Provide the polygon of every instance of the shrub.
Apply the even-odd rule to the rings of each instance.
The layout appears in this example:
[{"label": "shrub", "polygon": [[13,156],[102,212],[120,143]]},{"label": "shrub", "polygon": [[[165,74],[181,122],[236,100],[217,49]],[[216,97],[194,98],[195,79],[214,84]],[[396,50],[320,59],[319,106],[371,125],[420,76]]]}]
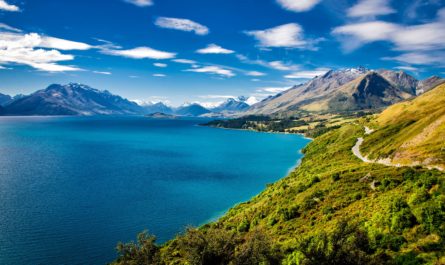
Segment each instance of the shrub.
[{"label": "shrub", "polygon": [[331,178],[334,182],[340,180],[340,174],[338,173],[336,173],[332,175]]},{"label": "shrub", "polygon": [[115,264],[145,264],[150,265],[159,263],[159,247],[155,244],[156,238],[155,236],[151,235],[146,231],[145,231],[137,235],[137,243],[133,242],[128,243],[124,244],[119,242],[116,248],[118,253],[118,257]]}]

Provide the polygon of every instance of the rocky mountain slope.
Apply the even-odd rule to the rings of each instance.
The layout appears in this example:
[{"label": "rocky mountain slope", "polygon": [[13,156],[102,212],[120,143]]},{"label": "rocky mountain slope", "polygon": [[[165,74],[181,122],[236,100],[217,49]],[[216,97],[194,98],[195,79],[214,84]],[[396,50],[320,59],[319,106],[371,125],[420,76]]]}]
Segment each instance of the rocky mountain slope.
[{"label": "rocky mountain slope", "polygon": [[302,111],[321,112],[338,112],[364,110],[375,110],[409,98],[428,90],[433,86],[445,81],[445,80],[438,77],[434,77],[420,81],[402,71],[380,70],[374,71],[361,67],[357,68],[338,70],[332,70],[321,76],[316,77],[308,82],[294,87],[273,97],[268,98],[252,106],[247,110],[246,114],[252,115],[253,114],[289,116]]},{"label": "rocky mountain slope", "polygon": [[321,76],[316,77],[307,83],[295,86],[286,91],[267,99],[252,106],[247,112],[247,114],[272,114],[282,112],[290,112],[298,109],[298,106],[308,100],[313,100],[327,95],[335,91],[339,87],[347,83],[352,81],[368,72],[368,69],[360,67],[361,68],[355,68],[336,71],[332,70]]},{"label": "rocky mountain slope", "polygon": [[303,110],[318,112],[336,112],[362,110],[374,110],[382,108],[411,97],[414,96],[414,89],[409,89],[411,93],[405,92],[408,88],[389,81],[378,73],[371,71],[356,79],[341,86],[334,91],[324,96],[308,100],[300,104],[299,108]]},{"label": "rocky mountain slope", "polygon": [[417,94],[420,94],[426,92],[439,85],[445,83],[445,79],[437,76],[432,76],[432,77],[419,81],[418,85],[416,89],[417,90]]},{"label": "rocky mountain slope", "polygon": [[107,91],[101,91],[81,84],[73,83],[65,85],[54,84],[43,90],[40,90],[27,96],[20,98],[5,106],[4,114],[9,115],[111,115],[136,114],[143,113],[143,109],[137,104],[119,96],[114,95]]}]

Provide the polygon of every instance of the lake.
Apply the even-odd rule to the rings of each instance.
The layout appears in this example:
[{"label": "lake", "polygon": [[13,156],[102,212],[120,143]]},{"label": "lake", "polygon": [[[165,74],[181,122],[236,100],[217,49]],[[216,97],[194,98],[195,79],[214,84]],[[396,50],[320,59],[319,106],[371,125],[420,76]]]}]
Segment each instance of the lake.
[{"label": "lake", "polygon": [[302,156],[299,152],[309,141],[301,136],[218,129],[198,126],[203,120],[182,119],[172,120],[157,120],[140,117],[0,117],[0,264],[105,264],[116,258],[115,247],[118,241],[124,242],[135,239],[137,233],[147,229],[158,237],[158,243],[172,238],[190,224],[196,226],[213,220],[237,203],[248,200],[263,190],[267,184],[284,177]]}]

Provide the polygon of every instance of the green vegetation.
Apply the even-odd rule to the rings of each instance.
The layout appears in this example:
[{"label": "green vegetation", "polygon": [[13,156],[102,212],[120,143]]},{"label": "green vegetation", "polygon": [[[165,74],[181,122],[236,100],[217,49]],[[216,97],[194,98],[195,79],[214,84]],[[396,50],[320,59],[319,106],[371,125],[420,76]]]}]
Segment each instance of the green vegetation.
[{"label": "green vegetation", "polygon": [[155,245],[152,238],[143,235],[140,244],[119,245],[119,257],[114,264],[442,264],[445,260],[445,175],[439,171],[420,168],[400,168],[364,163],[354,157],[350,151],[357,138],[362,135],[362,126],[349,124],[327,133],[317,138],[304,149],[305,157],[301,165],[287,177],[270,186],[266,190],[249,201],[236,206],[218,221],[196,229],[192,228],[161,246]]},{"label": "green vegetation", "polygon": [[314,138],[339,127],[344,124],[355,121],[358,118],[367,114],[363,112],[354,112],[356,113],[344,114],[325,114],[301,113],[297,116],[293,117],[278,117],[255,115],[246,116],[239,118],[223,120],[215,120],[203,125],[212,127],[250,130],[262,132],[280,132],[304,134],[308,137]]}]

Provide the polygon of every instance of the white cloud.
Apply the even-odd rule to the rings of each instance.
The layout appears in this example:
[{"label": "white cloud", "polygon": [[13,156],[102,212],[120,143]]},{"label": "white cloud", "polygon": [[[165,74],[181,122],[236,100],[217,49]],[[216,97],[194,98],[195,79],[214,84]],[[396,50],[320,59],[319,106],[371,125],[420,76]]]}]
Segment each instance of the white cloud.
[{"label": "white cloud", "polygon": [[4,0],[0,0],[0,10],[15,12],[21,11],[19,10],[21,9],[17,6],[9,4]]},{"label": "white cloud", "polygon": [[215,74],[227,77],[231,77],[235,76],[235,75],[232,70],[222,68],[218,66],[206,66],[198,68],[184,70],[189,72],[206,73]]},{"label": "white cloud", "polygon": [[3,23],[0,23],[0,30],[4,30],[13,32],[17,32],[18,33],[23,31],[17,28],[15,28]]},{"label": "white cloud", "polygon": [[177,63],[186,64],[196,64],[197,62],[192,60],[184,59],[175,59],[171,60]]},{"label": "white cloud", "polygon": [[274,61],[270,62],[267,62],[267,65],[272,68],[277,70],[286,71],[296,70],[300,67],[299,66],[291,64],[286,64],[281,61]]},{"label": "white cloud", "polygon": [[79,71],[84,71],[83,69],[73,66],[69,66],[56,64],[52,63],[35,63],[29,65],[41,71],[50,72],[60,72]]},{"label": "white cloud", "polygon": [[85,43],[71,41],[63,39],[43,36],[41,42],[40,47],[51,48],[57,49],[60,50],[87,50],[92,48],[93,47]]},{"label": "white cloud", "polygon": [[404,53],[400,55],[393,57],[385,57],[382,59],[387,60],[392,60],[400,62],[405,63],[416,65],[433,65],[435,64],[440,65],[444,65],[445,57],[445,53],[443,52],[435,52],[431,53],[421,52],[410,52],[408,53]]},{"label": "white cloud", "polygon": [[394,67],[394,69],[402,70],[406,71],[417,72],[420,70],[418,68],[410,66],[396,66],[398,67]]},{"label": "white cloud", "polygon": [[286,71],[295,71],[299,69],[300,67],[301,66],[297,65],[287,62],[286,63],[281,61],[272,61],[270,62],[262,60],[252,60],[245,56],[237,53],[236,57],[242,62],[249,64],[259,65],[265,67],[277,70]]},{"label": "white cloud", "polygon": [[379,15],[386,15],[391,14],[396,12],[396,10],[395,10],[389,6],[389,0],[359,0],[357,4],[347,10],[347,15],[350,17],[373,17]]},{"label": "white cloud", "polygon": [[295,12],[302,12],[307,11],[311,9],[318,4],[322,0],[277,0],[278,3],[285,9]]},{"label": "white cloud", "polygon": [[248,76],[253,76],[257,77],[261,76],[265,76],[267,74],[257,71],[250,71],[245,74]]},{"label": "white cloud", "polygon": [[285,76],[285,78],[292,79],[311,79],[315,77],[320,76],[326,73],[330,69],[320,68],[319,69],[306,71],[301,71],[295,72]]},{"label": "white cloud", "polygon": [[275,94],[278,93],[288,90],[291,87],[264,87],[262,88],[258,88],[257,91],[260,92],[267,92]]},{"label": "white cloud", "polygon": [[191,103],[196,104],[198,104],[204,107],[204,108],[211,109],[217,107],[223,103],[224,101],[209,102],[195,101]]},{"label": "white cloud", "polygon": [[353,50],[361,46],[366,43],[377,41],[381,41],[390,39],[393,34],[401,29],[399,25],[392,23],[381,21],[374,21],[370,22],[366,22],[346,25],[338,27],[333,30],[333,34],[342,37],[346,36],[351,38],[347,38],[342,41],[344,49],[347,51]]},{"label": "white cloud", "polygon": [[119,56],[136,59],[170,59],[175,57],[177,53],[173,53],[162,51],[156,50],[149,47],[139,47],[135,48],[126,50],[116,50],[106,49],[102,50],[102,53],[110,55]]},{"label": "white cloud", "polygon": [[159,17],[155,22],[155,23],[158,27],[178,30],[182,31],[193,32],[198,35],[206,35],[209,33],[209,29],[205,26],[193,21],[188,19],[176,18],[163,17]]},{"label": "white cloud", "polygon": [[294,23],[290,23],[267,29],[263,30],[250,31],[246,32],[247,35],[255,37],[259,43],[260,47],[277,47],[296,48],[305,49],[309,48],[309,44],[303,37],[303,31],[302,27],[298,24]]},{"label": "white cloud", "polygon": [[125,2],[141,7],[145,7],[153,5],[153,1],[151,0],[124,0]]},{"label": "white cloud", "polygon": [[166,77],[166,75],[164,74],[153,74],[154,77]]},{"label": "white cloud", "polygon": [[232,50],[226,49],[222,47],[215,44],[210,44],[205,48],[203,48],[196,51],[197,53],[204,54],[231,54],[235,52]]},{"label": "white cloud", "polygon": [[101,71],[93,71],[93,73],[98,74],[107,75],[111,75],[112,73],[111,72]]},{"label": "white cloud", "polygon": [[258,82],[262,80],[258,79],[255,78],[250,80],[253,82]]},{"label": "white cloud", "polygon": [[394,50],[409,51],[423,51],[445,49],[445,18],[445,8],[438,10],[438,15],[436,20],[432,22],[416,25],[404,25],[380,21],[376,21],[351,24],[338,27],[333,30],[333,34],[339,36],[346,51],[351,51],[367,43],[378,41],[384,41],[391,42],[394,46]]},{"label": "white cloud", "polygon": [[154,63],[153,65],[160,68],[164,68],[168,66],[167,64],[163,63]]},{"label": "white cloud", "polygon": [[235,99],[236,97],[232,95],[202,95],[200,96],[199,97],[199,98],[210,99],[231,99],[231,98]]},{"label": "white cloud", "polygon": [[[74,56],[69,54],[63,54],[54,48],[78,49],[81,43],[74,42],[50,37],[42,36],[36,33],[23,34],[0,32],[0,63],[5,64],[20,64],[30,66],[38,70],[52,72],[77,71],[83,70],[74,66],[59,65],[57,62],[74,60]],[[49,49],[41,49],[43,48],[51,48]]]}]

